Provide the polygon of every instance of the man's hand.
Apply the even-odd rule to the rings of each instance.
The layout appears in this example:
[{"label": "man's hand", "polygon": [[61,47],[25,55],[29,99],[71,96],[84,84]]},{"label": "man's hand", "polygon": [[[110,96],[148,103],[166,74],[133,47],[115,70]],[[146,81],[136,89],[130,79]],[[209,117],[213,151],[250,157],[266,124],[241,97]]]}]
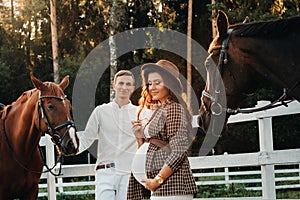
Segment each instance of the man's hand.
[{"label": "man's hand", "polygon": [[59,156],[62,156],[63,154],[62,150],[56,145],[55,146]]}]

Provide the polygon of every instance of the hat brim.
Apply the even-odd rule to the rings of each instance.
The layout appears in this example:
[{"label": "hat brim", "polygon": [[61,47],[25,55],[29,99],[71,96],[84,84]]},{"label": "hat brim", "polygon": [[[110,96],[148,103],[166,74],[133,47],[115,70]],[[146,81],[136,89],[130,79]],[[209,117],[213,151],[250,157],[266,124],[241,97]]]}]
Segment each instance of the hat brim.
[{"label": "hat brim", "polygon": [[183,87],[181,82],[179,78],[176,77],[170,72],[161,66],[155,63],[147,63],[143,65],[142,64],[141,71],[144,71],[148,69],[153,68],[163,71],[170,75],[173,79],[177,81],[178,84],[182,91],[183,89]]},{"label": "hat brim", "polygon": [[144,70],[151,67],[163,68],[161,66],[156,64],[157,63],[147,63],[143,65],[142,64],[141,70]]},{"label": "hat brim", "polygon": [[170,75],[179,80],[179,78],[167,69],[156,63],[147,63],[143,65],[142,65],[141,69],[142,71],[146,70],[150,68],[155,68],[163,71],[164,72],[168,73]]}]

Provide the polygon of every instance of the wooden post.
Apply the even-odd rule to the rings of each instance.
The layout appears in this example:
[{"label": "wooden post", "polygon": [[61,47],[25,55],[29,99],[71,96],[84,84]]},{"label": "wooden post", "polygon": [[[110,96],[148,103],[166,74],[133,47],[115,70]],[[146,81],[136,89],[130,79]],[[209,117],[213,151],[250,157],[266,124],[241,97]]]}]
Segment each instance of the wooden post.
[{"label": "wooden post", "polygon": [[[265,157],[263,158],[268,158],[268,153],[273,151],[273,145],[272,124],[272,120],[271,116],[266,118],[262,118],[258,119],[259,133],[260,149],[261,155]],[[265,164],[261,166],[262,182],[262,199],[265,200],[276,199],[275,177],[275,174],[274,165]],[[270,103],[269,101],[258,101],[258,107],[260,107]]]}]

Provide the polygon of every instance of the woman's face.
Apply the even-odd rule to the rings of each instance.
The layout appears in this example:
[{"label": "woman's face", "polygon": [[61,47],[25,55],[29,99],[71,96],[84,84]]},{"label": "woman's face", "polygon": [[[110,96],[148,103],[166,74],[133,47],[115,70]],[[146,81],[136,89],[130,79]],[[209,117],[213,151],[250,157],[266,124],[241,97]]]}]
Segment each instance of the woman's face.
[{"label": "woman's face", "polygon": [[164,81],[162,77],[159,73],[155,72],[150,72],[148,76],[148,85],[149,93],[151,94],[152,98],[152,100],[158,100],[162,103],[165,103],[169,95],[169,90],[165,85]]}]

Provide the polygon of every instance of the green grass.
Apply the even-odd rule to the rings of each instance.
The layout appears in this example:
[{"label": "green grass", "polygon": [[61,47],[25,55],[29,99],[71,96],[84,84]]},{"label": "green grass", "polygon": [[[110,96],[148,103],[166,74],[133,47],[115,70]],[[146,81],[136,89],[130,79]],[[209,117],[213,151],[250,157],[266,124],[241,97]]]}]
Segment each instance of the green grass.
[{"label": "green grass", "polygon": [[[227,187],[225,185],[205,186],[201,186],[199,187],[199,191],[196,197],[199,198],[215,198],[222,197],[226,198],[231,197],[259,197],[263,196],[261,191],[254,191],[246,190],[244,184],[231,184],[229,185],[231,186]],[[276,195],[277,199],[300,199],[300,193],[299,189],[286,189],[282,190],[278,190],[276,191]]]},{"label": "green grass", "polygon": [[[75,195],[77,196],[73,195],[57,195],[57,200],[75,200],[73,199],[80,200],[90,200],[95,199],[94,195]],[[48,200],[48,198],[46,197],[39,197],[38,200]]]},{"label": "green grass", "polygon": [[[262,191],[252,191],[244,189],[250,184],[235,184],[230,184],[229,186],[223,185],[202,186],[198,186],[199,190],[198,195],[197,193],[196,198],[218,198],[222,197],[226,198],[235,197],[262,197]],[[277,190],[276,193],[277,199],[300,199],[300,189],[283,189],[281,190]],[[80,195],[69,195],[59,194],[57,190],[57,200],[74,200],[72,199],[81,200],[86,200],[95,199],[94,194]],[[70,187],[64,188],[64,191],[83,190],[93,190],[96,188],[93,186],[78,186],[74,187]],[[204,181],[213,180],[220,180],[220,177],[203,177],[199,179]],[[38,200],[48,200],[48,197],[39,197]],[[257,183],[250,186],[261,186],[261,183]],[[46,189],[40,189],[40,192],[46,192]],[[286,184],[291,181],[284,182],[284,181],[280,184]],[[71,181],[78,181],[78,178]]]}]

